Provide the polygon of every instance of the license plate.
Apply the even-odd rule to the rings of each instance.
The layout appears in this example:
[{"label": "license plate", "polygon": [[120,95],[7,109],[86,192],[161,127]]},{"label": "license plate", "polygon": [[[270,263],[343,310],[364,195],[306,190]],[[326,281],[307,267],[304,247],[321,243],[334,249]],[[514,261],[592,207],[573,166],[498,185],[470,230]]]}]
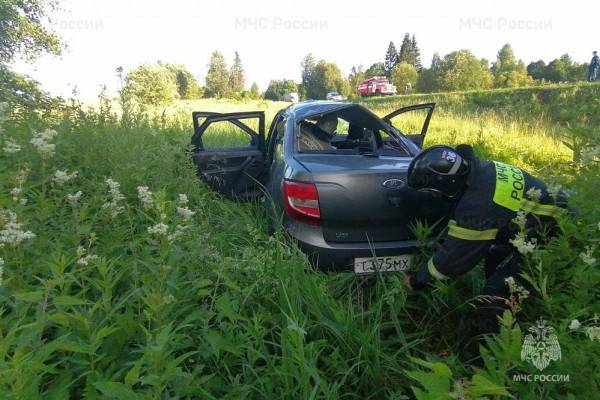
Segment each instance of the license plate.
[{"label": "license plate", "polygon": [[382,272],[394,272],[407,270],[412,265],[413,257],[412,255],[398,255],[400,256],[374,257],[355,258],[354,263],[354,272],[359,274],[364,273],[373,273],[377,271]]}]

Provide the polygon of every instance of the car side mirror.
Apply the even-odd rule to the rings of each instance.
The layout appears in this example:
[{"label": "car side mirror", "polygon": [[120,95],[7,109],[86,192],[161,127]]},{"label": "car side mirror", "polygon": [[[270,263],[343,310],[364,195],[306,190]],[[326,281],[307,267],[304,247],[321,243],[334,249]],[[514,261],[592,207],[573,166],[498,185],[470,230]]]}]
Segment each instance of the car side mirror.
[{"label": "car side mirror", "polygon": [[414,135],[405,135],[407,139],[408,139],[419,147],[422,148],[423,144],[424,136],[420,134],[416,134]]}]

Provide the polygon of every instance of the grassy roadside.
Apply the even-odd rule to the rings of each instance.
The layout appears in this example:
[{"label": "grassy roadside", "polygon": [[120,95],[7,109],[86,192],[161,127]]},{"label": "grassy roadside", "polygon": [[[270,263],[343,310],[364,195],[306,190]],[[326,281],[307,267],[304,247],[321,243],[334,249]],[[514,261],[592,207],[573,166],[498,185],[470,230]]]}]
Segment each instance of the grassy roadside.
[{"label": "grassy roadside", "polygon": [[[553,177],[579,192],[574,199],[581,211],[579,222],[564,221],[565,235],[547,248],[531,255],[526,268],[535,289],[515,317],[524,331],[539,317],[546,319],[556,330],[564,357],[543,372],[570,375],[569,383],[515,383],[510,377],[517,372],[536,373],[532,366],[520,360],[521,331],[508,321],[502,335],[490,341],[483,352],[489,360],[485,368],[477,371],[460,361],[459,356],[470,345],[463,340],[472,328],[467,317],[481,280],[477,272],[427,294],[408,294],[397,275],[380,279],[307,272],[307,261],[284,236],[267,237],[260,214],[253,205],[242,206],[220,199],[198,182],[185,151],[191,131],[190,108],[209,107],[211,111],[263,108],[271,115],[281,106],[269,102],[243,105],[203,101],[155,118],[140,118],[133,127],[123,127],[114,116],[68,109],[65,117],[52,121],[34,118],[3,122],[2,147],[10,140],[22,147],[18,153],[3,152],[0,161],[0,226],[8,240],[0,250],[4,271],[0,294],[0,393],[4,399],[55,398],[232,398],[413,398],[413,387],[423,386],[424,398],[461,398],[507,398],[506,392],[517,398],[594,398],[598,384],[600,344],[590,335],[598,325],[598,262],[587,263],[581,253],[598,258],[598,165],[569,165],[569,153],[553,135],[539,132],[553,123],[538,114],[526,125],[519,118],[493,113],[472,116],[470,107],[443,105],[431,125],[431,140],[473,143],[482,154],[526,167],[546,178]],[[46,143],[56,145],[55,154],[43,156],[30,142],[33,132],[41,132],[49,126],[58,133]],[[418,374],[411,372],[421,368],[415,358],[434,362]],[[568,328],[575,318],[583,325],[577,329]],[[57,170],[76,176],[67,180]]]}]

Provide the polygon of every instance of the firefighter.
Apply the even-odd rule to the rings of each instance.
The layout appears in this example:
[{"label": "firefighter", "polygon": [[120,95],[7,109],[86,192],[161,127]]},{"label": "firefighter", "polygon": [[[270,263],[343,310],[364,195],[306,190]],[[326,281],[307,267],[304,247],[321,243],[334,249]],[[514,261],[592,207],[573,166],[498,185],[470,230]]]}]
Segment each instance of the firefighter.
[{"label": "firefighter", "polygon": [[[418,290],[426,288],[437,280],[445,280],[462,275],[474,268],[480,261],[484,261],[486,282],[482,290],[478,310],[478,329],[481,334],[498,332],[498,318],[506,307],[506,300],[510,294],[506,279],[511,277],[517,282],[523,258],[516,246],[526,246],[536,240],[540,243],[546,238],[558,234],[558,228],[555,218],[566,210],[566,202],[564,194],[549,193],[545,183],[517,167],[499,162],[481,160],[474,156],[472,147],[460,144],[456,149],[446,146],[435,146],[425,150],[415,157],[408,168],[408,186],[419,191],[445,197],[453,202],[453,209],[447,232],[438,245],[434,255],[413,274],[405,276],[405,283],[408,288]],[[526,239],[512,240],[520,230],[527,232]]]}]

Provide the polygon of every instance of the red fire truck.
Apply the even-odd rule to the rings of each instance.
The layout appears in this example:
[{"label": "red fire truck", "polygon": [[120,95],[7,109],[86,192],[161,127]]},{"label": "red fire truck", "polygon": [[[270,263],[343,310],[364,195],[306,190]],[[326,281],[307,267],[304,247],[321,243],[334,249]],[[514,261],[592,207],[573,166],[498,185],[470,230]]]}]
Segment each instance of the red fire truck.
[{"label": "red fire truck", "polygon": [[396,94],[396,87],[388,81],[387,77],[383,76],[375,76],[360,83],[357,87],[357,94],[363,97],[369,96],[392,95]]}]

